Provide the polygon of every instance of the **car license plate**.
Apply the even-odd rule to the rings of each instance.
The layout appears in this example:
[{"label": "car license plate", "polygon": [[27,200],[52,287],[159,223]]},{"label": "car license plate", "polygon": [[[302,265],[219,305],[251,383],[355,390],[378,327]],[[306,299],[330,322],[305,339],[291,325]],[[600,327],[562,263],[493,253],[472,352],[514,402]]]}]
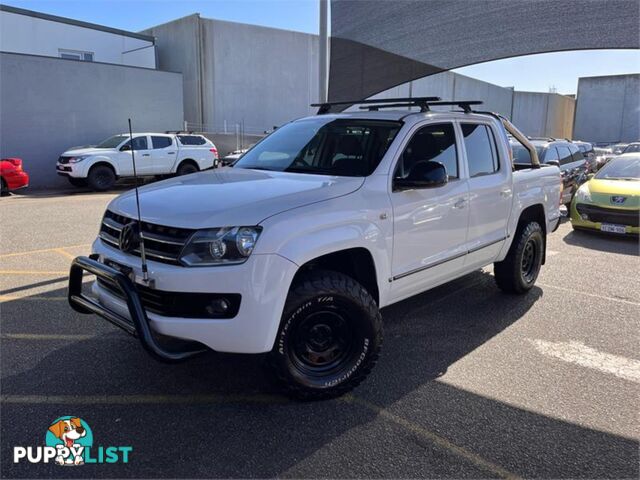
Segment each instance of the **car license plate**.
[{"label": "car license plate", "polygon": [[625,234],[626,232],[626,228],[624,225],[620,225],[612,224],[602,223],[600,229],[601,231],[606,232],[612,233]]}]

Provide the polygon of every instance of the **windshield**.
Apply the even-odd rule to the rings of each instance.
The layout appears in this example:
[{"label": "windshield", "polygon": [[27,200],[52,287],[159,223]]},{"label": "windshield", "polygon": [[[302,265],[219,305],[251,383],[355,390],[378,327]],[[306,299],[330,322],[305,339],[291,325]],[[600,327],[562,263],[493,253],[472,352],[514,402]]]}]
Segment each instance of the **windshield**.
[{"label": "windshield", "polygon": [[95,148],[99,148],[110,149],[115,148],[127,138],[129,138],[125,135],[117,135],[108,138],[102,142],[98,144]]},{"label": "windshield", "polygon": [[244,154],[233,168],[239,168],[343,176],[366,176],[372,173],[377,166],[403,123],[396,121],[389,121],[354,119],[330,119],[321,116],[289,123],[278,129]]},{"label": "windshield", "polygon": [[599,171],[595,177],[595,178],[600,179],[623,180],[640,180],[640,156],[632,158],[616,158],[612,160]]}]

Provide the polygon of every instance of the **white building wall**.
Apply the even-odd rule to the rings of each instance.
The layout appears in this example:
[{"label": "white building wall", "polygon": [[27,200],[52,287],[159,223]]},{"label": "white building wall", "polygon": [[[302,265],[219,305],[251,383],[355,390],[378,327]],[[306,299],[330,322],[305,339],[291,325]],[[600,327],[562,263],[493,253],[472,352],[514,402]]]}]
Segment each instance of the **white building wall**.
[{"label": "white building wall", "polygon": [[150,68],[156,68],[154,42],[124,35],[59,22],[0,10],[0,51],[54,57],[60,57],[59,49],[87,52],[93,53],[93,61]]}]

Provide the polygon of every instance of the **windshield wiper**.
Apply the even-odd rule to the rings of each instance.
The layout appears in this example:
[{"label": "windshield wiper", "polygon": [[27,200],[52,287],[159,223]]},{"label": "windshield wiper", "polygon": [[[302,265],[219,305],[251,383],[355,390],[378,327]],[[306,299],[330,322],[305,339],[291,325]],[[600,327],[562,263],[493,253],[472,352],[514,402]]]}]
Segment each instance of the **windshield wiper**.
[{"label": "windshield wiper", "polygon": [[331,174],[331,171],[328,169],[323,169],[315,167],[310,167],[312,168],[306,167],[292,166],[285,169],[284,172],[300,173],[319,174]]}]

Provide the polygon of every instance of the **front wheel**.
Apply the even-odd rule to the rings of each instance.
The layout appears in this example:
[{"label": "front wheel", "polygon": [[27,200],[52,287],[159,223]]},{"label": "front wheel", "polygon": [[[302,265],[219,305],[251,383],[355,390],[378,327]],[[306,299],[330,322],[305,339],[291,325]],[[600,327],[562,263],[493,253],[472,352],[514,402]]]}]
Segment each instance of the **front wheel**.
[{"label": "front wheel", "polygon": [[510,249],[504,261],[494,263],[494,273],[496,282],[499,288],[505,292],[521,294],[528,292],[534,285],[541,268],[545,245],[545,241],[543,231],[540,225],[536,221],[526,224],[522,224],[518,229]]},{"label": "front wheel", "polygon": [[377,304],[363,286],[348,276],[336,272],[318,271],[307,275],[293,286],[288,295],[280,327],[273,350],[270,355],[270,364],[277,378],[291,396],[304,400],[315,400],[335,397],[348,392],[365,379],[377,361],[382,343],[382,323]]},{"label": "front wheel", "polygon": [[105,191],[113,187],[116,181],[116,175],[111,167],[104,165],[95,165],[90,170],[87,179],[88,184],[94,191]]}]

